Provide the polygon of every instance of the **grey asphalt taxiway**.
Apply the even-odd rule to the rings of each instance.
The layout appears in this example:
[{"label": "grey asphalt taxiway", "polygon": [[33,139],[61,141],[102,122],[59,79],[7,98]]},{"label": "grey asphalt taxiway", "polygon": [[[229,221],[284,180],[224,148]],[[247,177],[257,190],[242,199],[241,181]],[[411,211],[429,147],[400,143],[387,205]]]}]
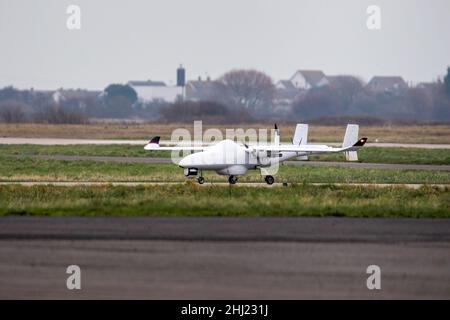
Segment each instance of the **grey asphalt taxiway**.
[{"label": "grey asphalt taxiway", "polygon": [[[68,298],[232,299],[360,298],[450,298],[450,220],[424,219],[291,218],[124,218],[2,217],[0,221],[0,298]],[[77,264],[81,269],[81,290],[67,290],[66,285],[66,267]],[[365,272],[369,265],[378,265],[381,269],[381,290],[369,290],[365,284],[369,275]]]},{"label": "grey asphalt taxiway", "polygon": [[[41,138],[19,137],[0,137],[0,144],[20,145],[21,144],[44,145],[80,145],[84,144],[103,145],[140,145],[144,146],[149,141],[147,140],[119,139],[84,139],[52,138]],[[441,144],[419,143],[393,143],[369,142],[364,146],[369,147],[380,147],[387,148],[392,147],[399,148],[397,147],[430,149],[450,149],[450,144]],[[323,144],[337,146],[341,145],[341,142],[323,142]],[[169,140],[160,140],[161,144],[173,144],[173,141]],[[211,143],[203,143],[207,145]],[[201,144],[204,142],[197,142]]]}]

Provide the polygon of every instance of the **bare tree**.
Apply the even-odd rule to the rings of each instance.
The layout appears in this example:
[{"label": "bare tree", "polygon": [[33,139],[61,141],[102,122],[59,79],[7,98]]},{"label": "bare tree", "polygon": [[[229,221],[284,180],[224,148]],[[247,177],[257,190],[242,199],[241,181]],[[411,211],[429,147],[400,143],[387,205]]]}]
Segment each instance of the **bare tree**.
[{"label": "bare tree", "polygon": [[222,83],[227,95],[229,96],[235,106],[243,107],[250,111],[254,111],[258,109],[263,109],[271,106],[275,92],[275,87],[271,78],[264,73],[254,70],[232,70],[218,79],[219,82]]},{"label": "bare tree", "polygon": [[363,88],[363,84],[362,80],[356,77],[352,76],[334,76],[330,78],[331,85],[338,93],[344,106],[347,108],[354,102],[356,97],[362,92]]},{"label": "bare tree", "polygon": [[212,101],[178,101],[161,110],[162,119],[168,122],[183,122],[188,123],[200,119],[209,123],[235,123],[248,122],[253,120],[251,116],[244,110],[230,110],[225,105]]},{"label": "bare tree", "polygon": [[312,88],[304,95],[295,100],[292,106],[294,114],[299,115],[303,119],[312,119],[326,116],[329,117],[342,114],[342,104],[337,90],[329,86],[324,86],[317,88]]},{"label": "bare tree", "polygon": [[14,100],[5,100],[0,103],[0,118],[3,122],[8,123],[19,123],[24,121],[25,117],[24,107],[21,103]]},{"label": "bare tree", "polygon": [[79,110],[73,109],[65,109],[59,105],[55,104],[51,104],[40,108],[35,112],[33,120],[38,123],[64,124],[82,124],[87,123],[88,120],[85,114]]},{"label": "bare tree", "polygon": [[447,69],[447,73],[445,77],[444,78],[443,85],[444,83],[444,88],[448,98],[450,99],[450,65]]}]

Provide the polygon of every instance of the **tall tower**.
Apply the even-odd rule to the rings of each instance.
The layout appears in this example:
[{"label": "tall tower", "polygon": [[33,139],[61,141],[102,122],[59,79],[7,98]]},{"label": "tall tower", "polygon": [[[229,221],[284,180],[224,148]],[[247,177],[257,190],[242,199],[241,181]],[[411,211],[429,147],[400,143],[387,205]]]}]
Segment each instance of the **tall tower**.
[{"label": "tall tower", "polygon": [[185,87],[185,75],[186,73],[184,68],[183,68],[181,64],[180,66],[177,70],[177,86]]},{"label": "tall tower", "polygon": [[177,86],[181,87],[182,89],[182,100],[184,100],[185,96],[185,88],[186,76],[186,72],[182,65],[180,64],[179,68],[177,70]]}]

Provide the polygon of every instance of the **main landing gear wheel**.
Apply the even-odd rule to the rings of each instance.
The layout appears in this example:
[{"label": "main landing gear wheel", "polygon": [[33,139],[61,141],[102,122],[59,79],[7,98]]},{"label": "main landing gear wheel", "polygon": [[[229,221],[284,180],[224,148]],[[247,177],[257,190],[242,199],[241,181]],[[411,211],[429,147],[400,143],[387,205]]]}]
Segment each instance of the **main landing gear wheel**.
[{"label": "main landing gear wheel", "polygon": [[201,176],[197,178],[197,182],[200,184],[204,184],[205,180],[202,176]]},{"label": "main landing gear wheel", "polygon": [[268,176],[264,176],[266,177],[264,178],[266,182],[268,185],[272,185],[274,182],[274,177],[270,175],[266,175]]},{"label": "main landing gear wheel", "polygon": [[229,184],[235,184],[237,182],[238,178],[235,176],[231,175],[228,180],[229,182]]}]

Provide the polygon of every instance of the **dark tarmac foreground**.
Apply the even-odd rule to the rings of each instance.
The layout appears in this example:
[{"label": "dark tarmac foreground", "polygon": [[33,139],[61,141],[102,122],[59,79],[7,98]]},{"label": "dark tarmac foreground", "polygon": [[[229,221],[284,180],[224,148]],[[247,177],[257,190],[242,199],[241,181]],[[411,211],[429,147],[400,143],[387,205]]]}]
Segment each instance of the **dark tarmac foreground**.
[{"label": "dark tarmac foreground", "polygon": [[[2,217],[0,221],[0,298],[61,298],[65,299],[96,298],[187,299],[292,299],[315,298],[413,298],[450,298],[450,220],[408,219],[298,218],[61,218],[37,217]],[[81,290],[68,290],[66,286],[66,267],[77,264],[81,269]],[[369,275],[365,272],[369,265],[378,265],[381,269],[381,290],[369,290],[365,284]]]}]

